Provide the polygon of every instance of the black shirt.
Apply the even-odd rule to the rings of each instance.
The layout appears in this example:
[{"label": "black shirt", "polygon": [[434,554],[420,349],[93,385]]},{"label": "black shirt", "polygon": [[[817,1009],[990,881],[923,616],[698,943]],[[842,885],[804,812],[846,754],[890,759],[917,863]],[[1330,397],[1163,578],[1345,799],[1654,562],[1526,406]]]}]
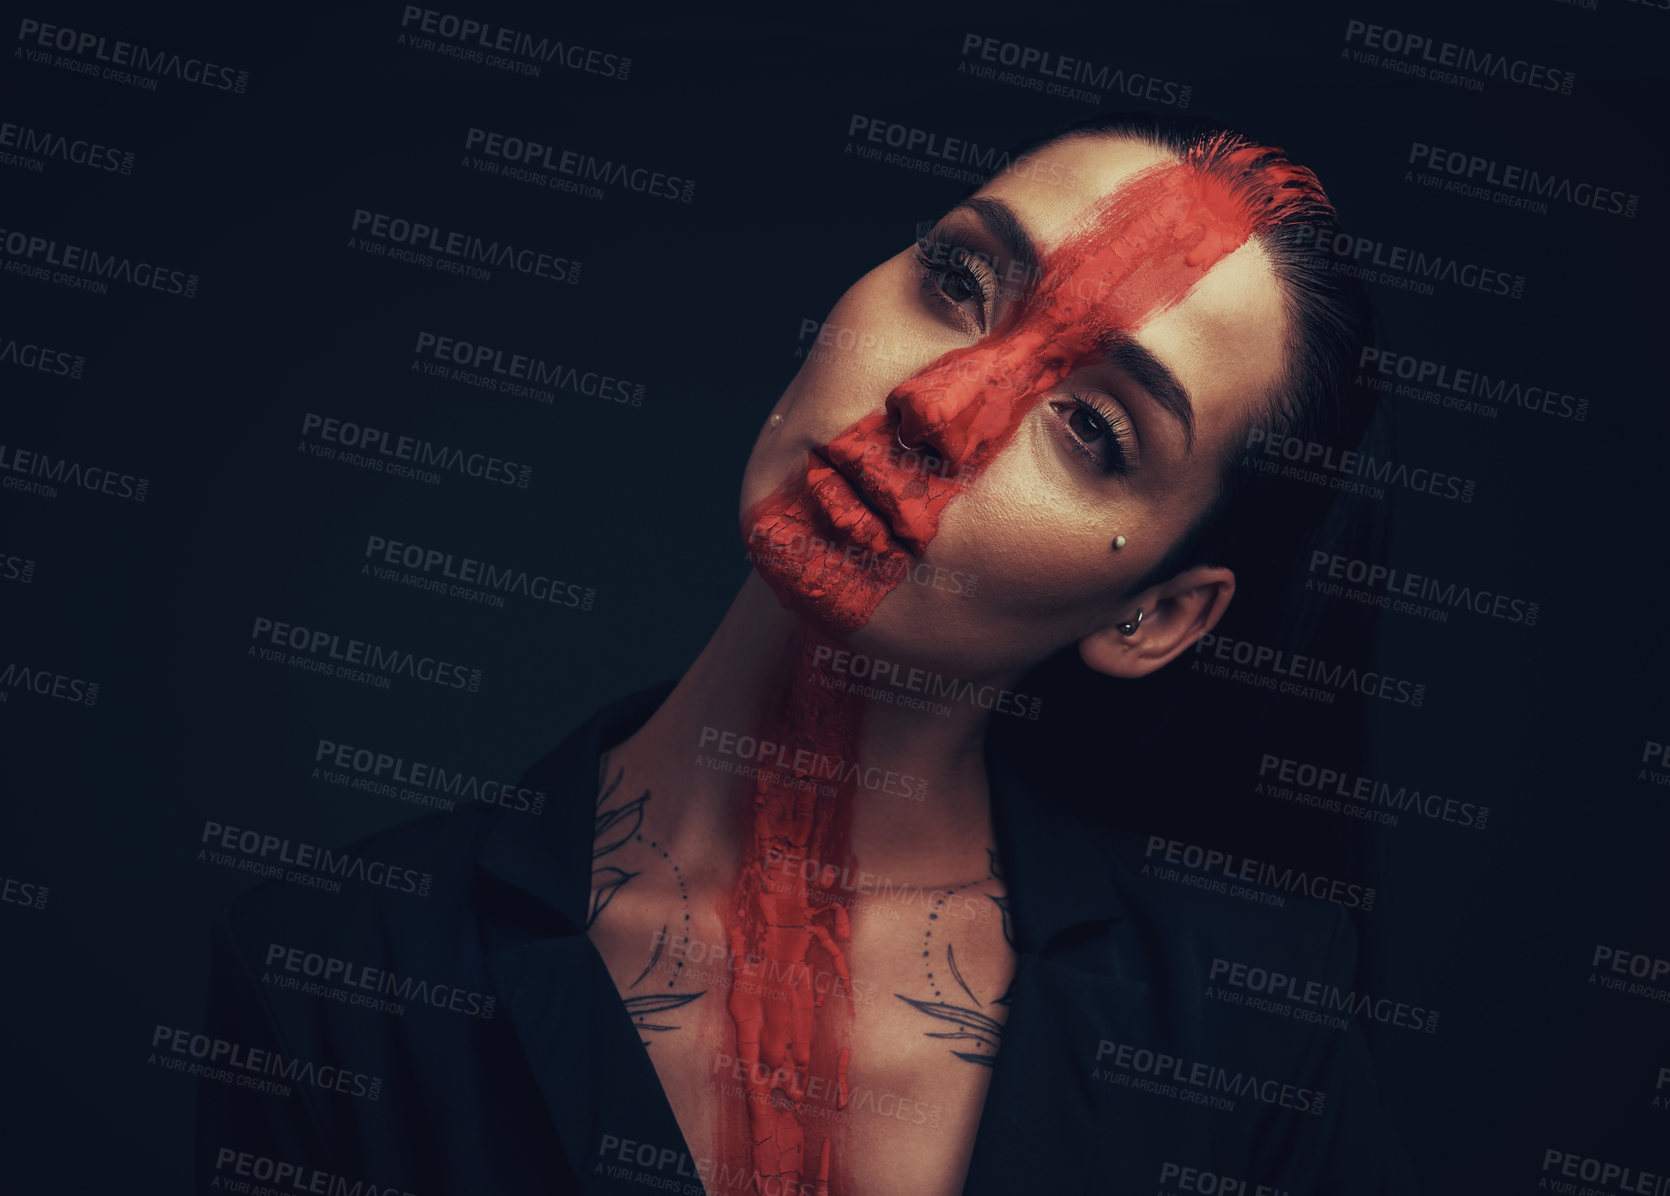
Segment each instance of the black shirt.
[{"label": "black shirt", "polygon": [[[427,895],[350,879],[337,894],[276,879],[237,899],[215,931],[210,1001],[199,1043],[198,1176],[205,1192],[245,1181],[291,1193],[701,1193],[714,1165],[689,1152],[635,1027],[586,931],[599,755],[641,726],[670,691],[666,685],[610,705],[526,773],[521,786],[547,795],[539,812],[482,806],[405,824],[348,849],[369,874],[429,873]],[[1356,948],[1342,908],[1288,896],[1280,908],[1159,877],[1144,858],[1141,841],[1090,827],[1029,790],[1013,763],[987,751],[993,814],[1017,959],[1008,1015],[971,1161],[966,1193],[1142,1193],[1200,1191],[1210,1176],[1295,1195],[1412,1193],[1413,1175],[1382,1113],[1365,1045],[1354,1023],[1318,1015],[1324,993],[1350,993]],[[1260,980],[1225,986],[1231,963],[1257,968],[1316,1000],[1252,1006]]]}]

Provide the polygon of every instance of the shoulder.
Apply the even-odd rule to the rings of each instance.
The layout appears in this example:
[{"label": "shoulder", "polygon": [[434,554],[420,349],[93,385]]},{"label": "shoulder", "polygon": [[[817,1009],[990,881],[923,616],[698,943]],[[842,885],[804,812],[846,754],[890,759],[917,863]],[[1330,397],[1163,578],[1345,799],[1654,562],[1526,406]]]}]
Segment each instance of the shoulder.
[{"label": "shoulder", "polygon": [[477,863],[488,838],[514,815],[501,809],[469,808],[404,823],[337,848],[290,848],[288,855],[303,862],[232,900],[220,923],[232,947],[253,970],[307,956],[306,968],[318,979],[326,966],[333,977],[353,966],[383,966],[396,957],[409,963],[440,952],[466,928]]},{"label": "shoulder", "polygon": [[1146,929],[1146,939],[1164,946],[1171,970],[1202,978],[1216,978],[1253,968],[1329,983],[1348,982],[1355,967],[1356,942],[1349,911],[1373,909],[1374,890],[1342,883],[1319,873],[1268,865],[1261,861],[1156,836],[1114,833],[1107,842],[1126,914]]},{"label": "shoulder", "polygon": [[[1373,909],[1373,891],[1342,884],[1335,878],[1155,837],[1115,834],[1108,843],[1125,918],[1115,938],[1119,969],[1146,984],[1156,1020],[1150,1045],[1172,1050],[1208,1074],[1233,1104],[1233,1116],[1221,1120],[1214,1149],[1222,1158],[1276,1177],[1290,1190],[1363,1193],[1414,1191],[1409,1166],[1379,1099],[1373,1063],[1357,1023],[1374,1000],[1357,987],[1357,938],[1351,914]],[[1400,1024],[1418,1031],[1420,1009]]]},{"label": "shoulder", "polygon": [[240,954],[254,963],[294,938],[309,951],[356,950],[369,966],[398,957],[408,966],[431,956],[446,958],[473,934],[484,871],[510,874],[513,883],[549,896],[588,882],[596,795],[595,717],[523,770],[515,782],[498,783],[458,796],[459,806],[452,811],[398,824],[338,847],[285,842],[266,858],[290,860],[295,866],[266,866],[271,879],[236,898],[226,910],[222,925]]}]

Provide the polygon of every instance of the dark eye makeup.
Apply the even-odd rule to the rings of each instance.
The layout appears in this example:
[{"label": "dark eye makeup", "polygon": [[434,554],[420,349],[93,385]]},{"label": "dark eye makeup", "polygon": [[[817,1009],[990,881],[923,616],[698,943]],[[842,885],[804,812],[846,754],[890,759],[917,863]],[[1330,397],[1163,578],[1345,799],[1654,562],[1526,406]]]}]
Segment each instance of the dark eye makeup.
[{"label": "dark eye makeup", "polygon": [[914,256],[922,268],[921,287],[925,296],[946,311],[958,313],[972,321],[974,329],[981,334],[987,331],[995,292],[995,273],[991,263],[964,233],[954,227],[950,229],[937,229],[918,240]]},{"label": "dark eye makeup", "polygon": [[1100,394],[1069,393],[1067,402],[1051,404],[1052,411],[1066,430],[1068,449],[1107,476],[1128,476],[1135,468],[1132,427],[1128,416]]}]

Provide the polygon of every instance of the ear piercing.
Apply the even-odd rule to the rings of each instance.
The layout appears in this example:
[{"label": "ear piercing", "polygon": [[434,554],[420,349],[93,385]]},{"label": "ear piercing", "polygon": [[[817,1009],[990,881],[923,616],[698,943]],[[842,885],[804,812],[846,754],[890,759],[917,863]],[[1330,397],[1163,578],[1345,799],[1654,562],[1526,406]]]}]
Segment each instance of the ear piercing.
[{"label": "ear piercing", "polygon": [[1117,550],[1123,548],[1127,542],[1125,536],[1121,534],[1116,536],[1112,542],[1112,549]]}]

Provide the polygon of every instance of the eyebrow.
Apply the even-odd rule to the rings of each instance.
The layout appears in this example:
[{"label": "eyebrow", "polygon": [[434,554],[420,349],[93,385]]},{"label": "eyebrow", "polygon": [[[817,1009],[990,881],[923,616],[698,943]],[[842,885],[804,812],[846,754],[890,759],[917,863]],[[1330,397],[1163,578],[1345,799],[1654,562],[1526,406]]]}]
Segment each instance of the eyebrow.
[{"label": "eyebrow", "polygon": [[[1186,454],[1192,452],[1194,440],[1194,409],[1190,395],[1168,366],[1126,332],[1103,327],[1096,330],[1093,340],[1100,357],[1123,370],[1178,424],[1184,434]],[[976,195],[959,203],[950,210],[966,209],[977,217],[1010,258],[1020,265],[1029,281],[1039,276],[1040,258],[1034,243],[1012,207],[1001,199]]]},{"label": "eyebrow", "polygon": [[1094,341],[1103,358],[1122,369],[1180,426],[1185,438],[1185,454],[1191,453],[1194,442],[1194,409],[1190,395],[1169,367],[1127,332],[1113,329],[1101,329],[1095,334]]},{"label": "eyebrow", "polygon": [[968,210],[976,216],[1014,264],[1020,267],[1022,278],[1029,284],[1038,277],[1040,270],[1040,258],[1035,245],[1012,207],[1005,202],[995,198],[976,196],[961,201],[951,209],[951,213],[961,210]]}]

